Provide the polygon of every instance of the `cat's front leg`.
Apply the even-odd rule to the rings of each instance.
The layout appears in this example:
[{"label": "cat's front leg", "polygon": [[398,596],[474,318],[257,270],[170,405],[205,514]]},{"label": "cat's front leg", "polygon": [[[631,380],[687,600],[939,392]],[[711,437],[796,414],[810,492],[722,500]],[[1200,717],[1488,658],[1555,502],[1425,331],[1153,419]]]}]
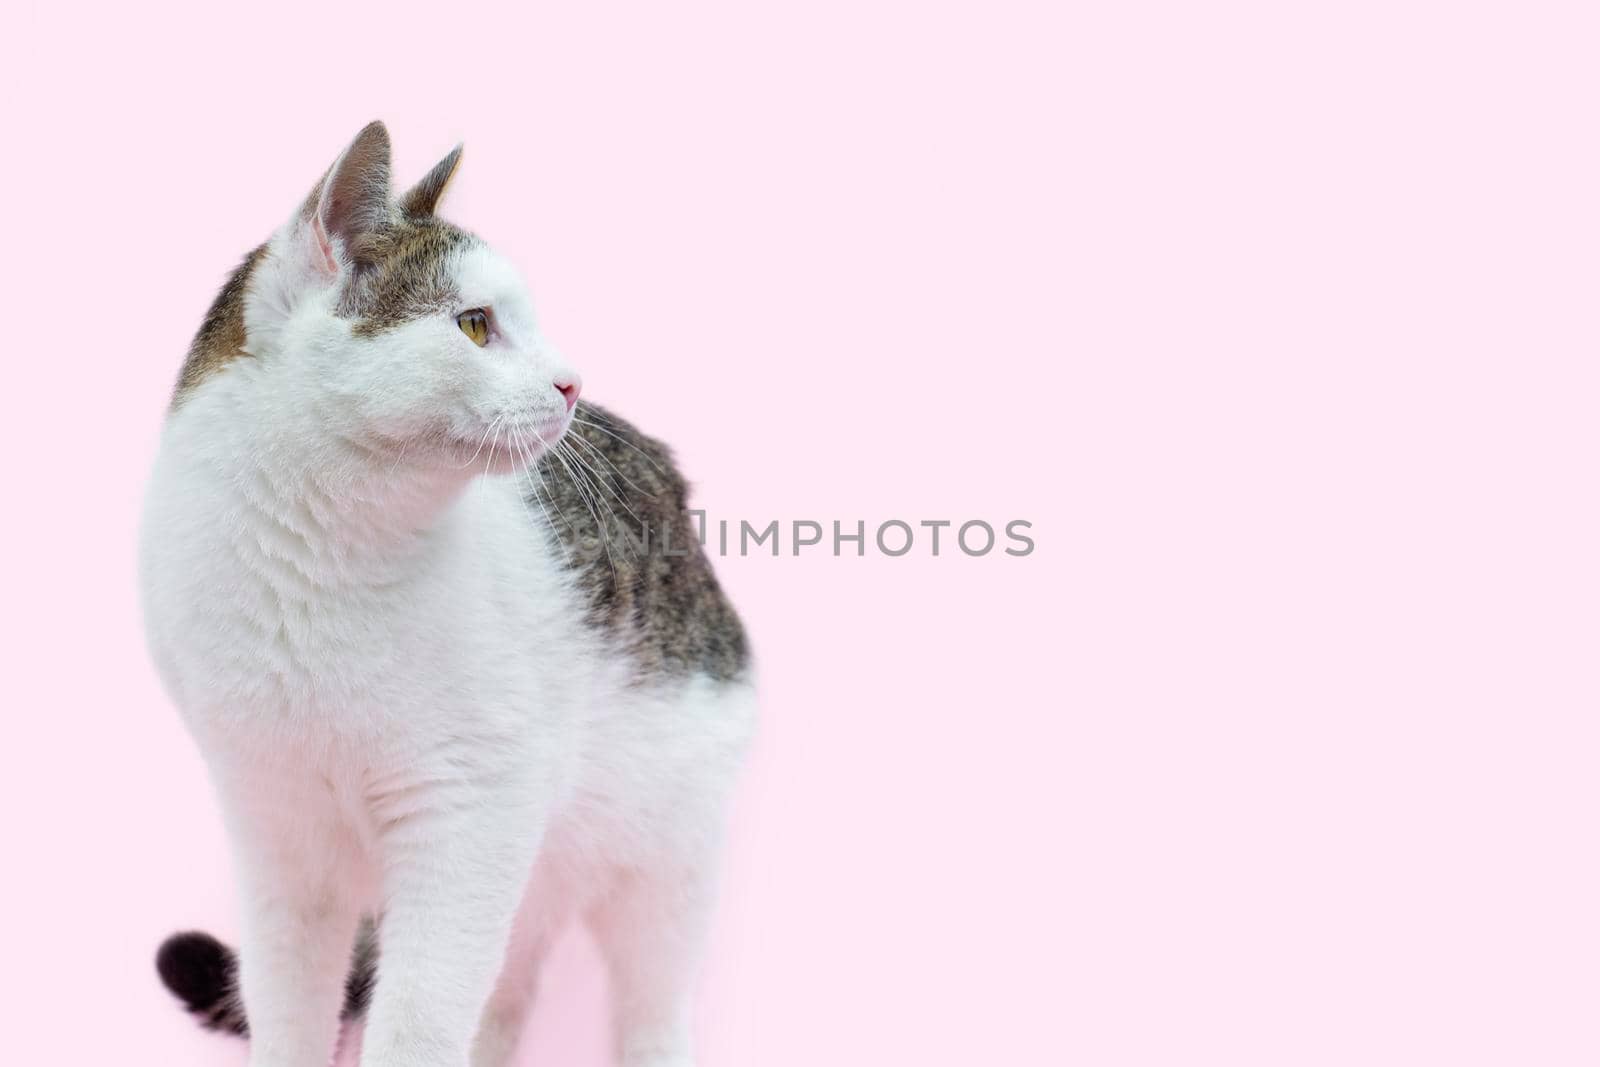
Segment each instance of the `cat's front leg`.
[{"label": "cat's front leg", "polygon": [[251,1043],[251,1067],[300,1067],[327,1062],[334,1045],[360,903],[359,847],[335,809],[325,779],[288,768],[267,769],[241,759],[228,767],[213,763],[242,893],[240,983]]},{"label": "cat's front leg", "polygon": [[610,969],[617,1056],[621,1067],[694,1067],[690,1023],[693,982],[709,921],[716,864],[716,845],[707,842],[624,874],[589,917],[591,928]]},{"label": "cat's front leg", "polygon": [[380,830],[384,906],[379,973],[363,1043],[362,1067],[467,1067],[476,1030],[503,963],[512,925],[548,815],[548,797],[537,773],[501,764],[389,785],[376,799],[374,810]]}]

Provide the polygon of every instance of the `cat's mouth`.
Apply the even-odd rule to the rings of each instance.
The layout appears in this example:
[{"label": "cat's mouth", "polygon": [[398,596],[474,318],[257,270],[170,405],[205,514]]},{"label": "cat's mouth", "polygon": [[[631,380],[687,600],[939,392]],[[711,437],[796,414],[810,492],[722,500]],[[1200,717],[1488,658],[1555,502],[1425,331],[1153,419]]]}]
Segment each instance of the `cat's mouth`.
[{"label": "cat's mouth", "polygon": [[555,447],[570,426],[570,415],[541,424],[525,424],[511,425],[492,423],[474,439],[454,433],[448,436],[451,451],[459,460],[463,468],[476,466],[486,473],[507,473],[528,468]]}]

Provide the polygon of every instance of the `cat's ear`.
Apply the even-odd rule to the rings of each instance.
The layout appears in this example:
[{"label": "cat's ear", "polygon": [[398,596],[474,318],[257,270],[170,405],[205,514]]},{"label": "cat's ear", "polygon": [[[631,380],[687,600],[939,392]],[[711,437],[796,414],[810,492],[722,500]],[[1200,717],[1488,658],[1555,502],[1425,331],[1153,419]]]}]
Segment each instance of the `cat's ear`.
[{"label": "cat's ear", "polygon": [[403,195],[400,201],[401,210],[409,218],[415,219],[433,216],[439,200],[455,173],[462,155],[463,146],[459,144],[440,161],[414,186]]},{"label": "cat's ear", "polygon": [[341,263],[360,264],[368,235],[384,228],[391,220],[392,209],[390,195],[391,142],[383,122],[375,121],[363,128],[330,168],[308,198],[301,214],[317,270],[329,274],[338,274]]}]

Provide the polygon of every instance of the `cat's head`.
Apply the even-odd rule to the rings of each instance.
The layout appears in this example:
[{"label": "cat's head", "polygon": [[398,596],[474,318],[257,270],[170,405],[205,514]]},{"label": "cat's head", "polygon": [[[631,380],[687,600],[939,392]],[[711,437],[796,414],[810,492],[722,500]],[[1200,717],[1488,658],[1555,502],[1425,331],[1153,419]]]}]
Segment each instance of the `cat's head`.
[{"label": "cat's head", "polygon": [[396,197],[391,187],[389,135],[376,121],[359,132],[284,226],[251,257],[220,297],[196,340],[179,386],[178,402],[237,357],[246,355],[252,377],[331,436],[415,463],[504,471],[524,466],[553,444],[569,427],[580,384],[576,373],[540,338],[526,286],[511,264],[477,237],[437,217],[434,211],[460,160],[461,148],[452,151],[414,186]]}]

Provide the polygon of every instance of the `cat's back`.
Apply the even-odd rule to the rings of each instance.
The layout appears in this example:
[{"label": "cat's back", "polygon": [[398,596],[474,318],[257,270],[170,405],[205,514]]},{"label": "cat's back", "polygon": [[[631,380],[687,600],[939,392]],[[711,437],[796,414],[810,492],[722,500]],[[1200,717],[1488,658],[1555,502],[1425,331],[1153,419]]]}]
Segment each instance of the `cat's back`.
[{"label": "cat's back", "polygon": [[751,669],[750,648],[742,622],[722,588],[702,544],[704,524],[689,507],[689,487],[667,446],[615,414],[588,401],[580,401],[567,437],[541,459],[526,486],[527,499],[544,520],[584,598],[586,619],[595,629],[622,643],[642,677],[702,676],[718,683],[745,680]]}]

